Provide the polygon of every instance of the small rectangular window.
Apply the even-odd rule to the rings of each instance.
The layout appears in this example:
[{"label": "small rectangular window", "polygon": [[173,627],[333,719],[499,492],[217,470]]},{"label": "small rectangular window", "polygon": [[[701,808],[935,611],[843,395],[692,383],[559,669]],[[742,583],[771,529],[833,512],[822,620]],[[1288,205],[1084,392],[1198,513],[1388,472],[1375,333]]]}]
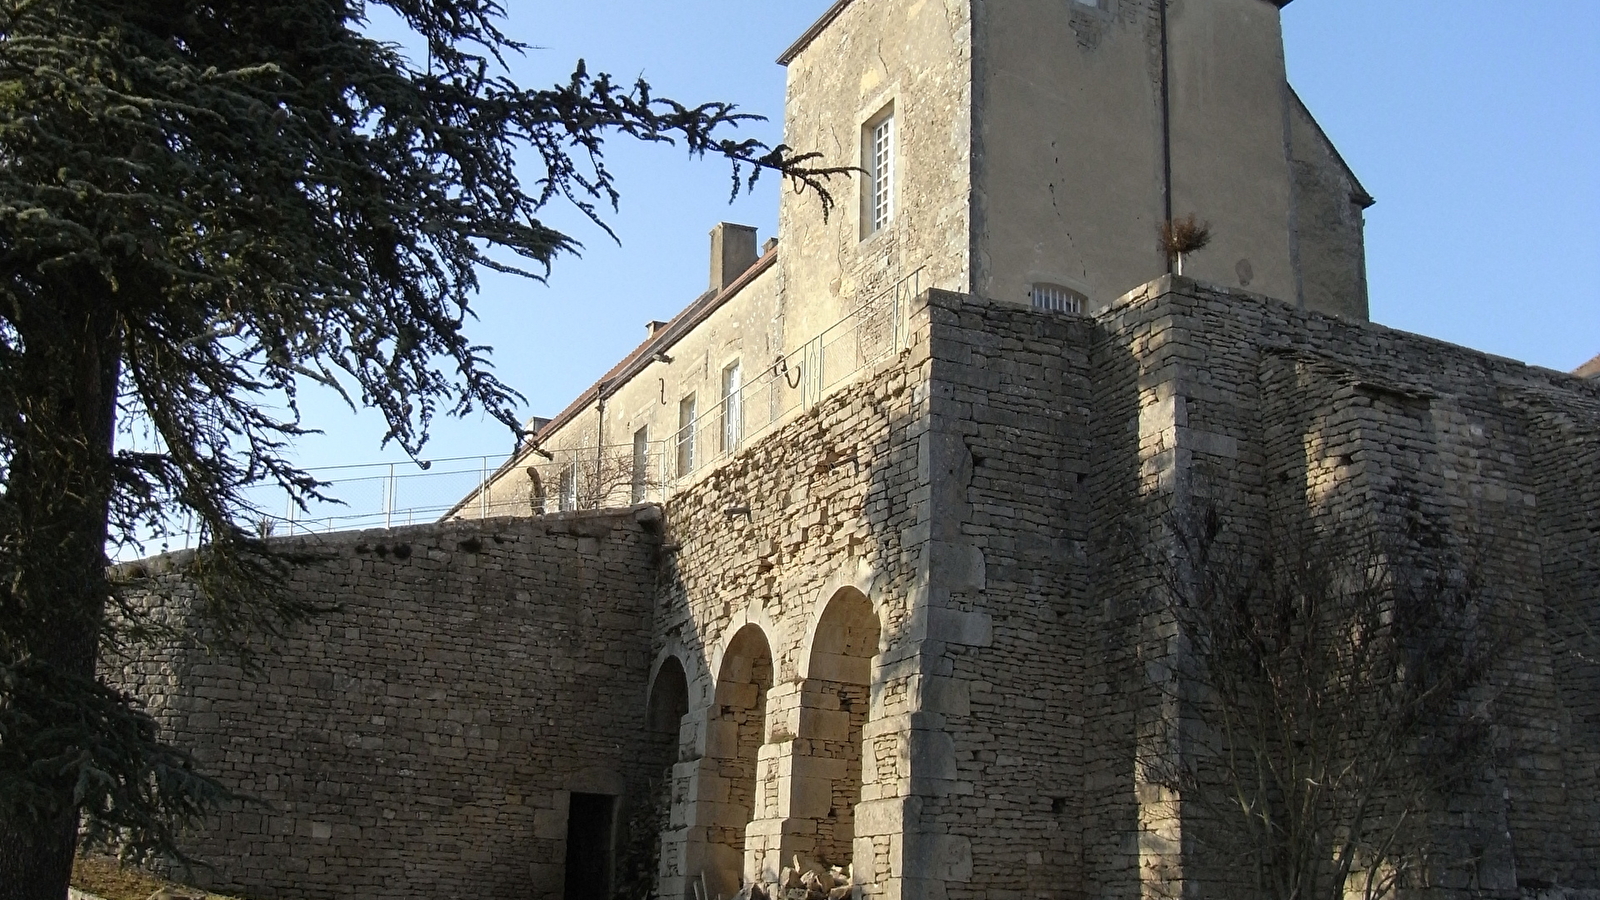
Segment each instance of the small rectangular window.
[{"label": "small rectangular window", "polygon": [[736,361],[723,370],[721,390],[721,440],[720,453],[727,454],[736,450],[743,438],[742,408],[742,375],[740,363]]},{"label": "small rectangular window", "polygon": [[649,467],[649,454],[648,425],[635,431],[633,438],[632,462],[631,502],[635,504],[644,502],[647,494]]},{"label": "small rectangular window", "polygon": [[563,512],[576,511],[578,504],[578,498],[576,461],[561,470],[559,489],[559,509]]},{"label": "small rectangular window", "polygon": [[1082,293],[1060,285],[1044,283],[1036,283],[1031,290],[1032,307],[1039,309],[1062,313],[1082,314],[1086,306],[1086,298]]},{"label": "small rectangular window", "polygon": [[693,471],[695,464],[695,433],[697,425],[696,398],[692,393],[681,400],[679,407],[679,427],[676,437],[676,474],[680,477],[686,476]]},{"label": "small rectangular window", "polygon": [[863,167],[866,171],[863,211],[863,238],[875,233],[892,223],[894,215],[896,131],[892,108],[870,122],[863,132]]}]

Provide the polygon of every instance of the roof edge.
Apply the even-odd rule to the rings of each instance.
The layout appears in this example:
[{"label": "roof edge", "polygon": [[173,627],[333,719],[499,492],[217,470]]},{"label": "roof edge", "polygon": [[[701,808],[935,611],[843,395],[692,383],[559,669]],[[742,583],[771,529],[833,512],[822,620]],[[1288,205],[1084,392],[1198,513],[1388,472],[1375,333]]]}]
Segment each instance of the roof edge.
[{"label": "roof edge", "polygon": [[[853,0],[839,0],[831,7],[786,50],[777,59],[778,65],[787,66],[814,41],[816,37],[832,23]],[[1266,0],[1281,10],[1293,0]]]},{"label": "roof edge", "polygon": [[1365,188],[1359,178],[1315,116],[1291,84],[1287,87],[1291,97],[1315,128],[1332,154],[1335,160],[1350,180],[1354,190],[1350,199],[1360,205],[1363,210],[1371,208],[1377,201]]},{"label": "roof edge", "polygon": [[786,50],[777,59],[778,64],[786,67],[802,52],[848,7],[853,0],[839,0],[831,7]]},{"label": "roof edge", "polygon": [[[723,291],[705,293],[689,303],[674,319],[650,337],[576,398],[563,410],[544,424],[521,445],[489,477],[490,484],[525,459],[540,446],[544,439],[574,419],[592,404],[605,396],[609,396],[651,363],[655,355],[670,348],[750,283],[773,266],[778,258],[779,246],[773,246]],[[481,485],[451,508],[442,518],[448,519],[469,504],[484,489]]]}]

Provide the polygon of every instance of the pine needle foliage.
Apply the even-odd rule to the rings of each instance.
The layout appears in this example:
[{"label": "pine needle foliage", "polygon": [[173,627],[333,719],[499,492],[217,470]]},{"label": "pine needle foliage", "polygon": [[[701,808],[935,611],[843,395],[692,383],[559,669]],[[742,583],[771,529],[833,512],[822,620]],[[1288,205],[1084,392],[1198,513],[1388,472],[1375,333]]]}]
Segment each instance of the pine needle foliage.
[{"label": "pine needle foliage", "polygon": [[604,143],[619,135],[731,160],[735,193],[769,171],[820,192],[833,173],[814,156],[731,136],[750,117],[725,103],[682,104],[578,66],[566,82],[532,91],[510,80],[505,61],[525,48],[502,32],[505,11],[493,0],[372,0],[399,16],[427,56],[421,64],[364,33],[366,4],[349,0],[0,0],[0,899],[60,895],[81,813],[90,833],[114,836],[135,855],[176,852],[175,831],[225,795],[179,748],[163,746],[149,717],[95,679],[96,658],[107,647],[156,626],[125,605],[106,574],[107,551],[163,534],[180,511],[197,523],[206,543],[192,561],[209,642],[225,650],[317,611],[275,588],[286,560],[252,533],[247,488],[279,484],[304,504],[321,486],[286,458],[287,443],[307,431],[298,409],[301,385],[319,384],[386,416],[389,440],[416,455],[436,415],[482,411],[516,429],[515,392],[495,378],[486,354],[467,334],[480,269],[540,276],[576,243],[538,218],[550,201],[571,202],[597,223],[618,198]]}]

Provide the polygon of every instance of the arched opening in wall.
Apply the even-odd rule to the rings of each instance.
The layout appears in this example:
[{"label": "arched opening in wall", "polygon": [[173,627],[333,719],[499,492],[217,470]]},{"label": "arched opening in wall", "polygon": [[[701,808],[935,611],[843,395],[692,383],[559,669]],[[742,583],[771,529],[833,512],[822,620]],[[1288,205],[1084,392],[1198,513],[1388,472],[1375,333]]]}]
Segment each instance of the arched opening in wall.
[{"label": "arched opening in wall", "polygon": [[747,827],[756,815],[759,755],[766,738],[766,700],[773,681],[773,663],[768,641],[759,627],[748,624],[735,635],[724,655],[716,685],[714,701],[707,727],[706,757],[714,766],[711,773],[719,780],[718,793],[726,787],[726,802],[712,805],[713,813],[705,818],[709,825],[706,876],[707,895],[731,897],[739,890],[743,871]]},{"label": "arched opening in wall", "polygon": [[668,656],[659,668],[651,689],[647,719],[647,728],[653,736],[671,735],[675,742],[680,729],[682,717],[688,713],[688,688],[685,670],[676,656]]},{"label": "arched opening in wall", "polygon": [[648,780],[638,808],[631,810],[624,837],[626,844],[618,893],[643,896],[652,890],[661,871],[663,838],[671,827],[672,800],[675,792],[675,765],[681,758],[683,721],[688,712],[688,686],[684,666],[675,655],[664,659],[652,681],[646,709],[643,740]]},{"label": "arched opening in wall", "polygon": [[[835,594],[821,616],[813,643],[801,701],[808,733],[800,735],[809,750],[803,767],[809,771],[808,783],[817,787],[818,796],[797,798],[793,817],[813,819],[816,837],[815,858],[826,865],[851,865],[854,853],[856,805],[863,800],[864,774],[863,732],[870,713],[872,662],[879,649],[880,625],[870,602],[858,589],[846,588]],[[797,759],[797,773],[802,766]]]}]

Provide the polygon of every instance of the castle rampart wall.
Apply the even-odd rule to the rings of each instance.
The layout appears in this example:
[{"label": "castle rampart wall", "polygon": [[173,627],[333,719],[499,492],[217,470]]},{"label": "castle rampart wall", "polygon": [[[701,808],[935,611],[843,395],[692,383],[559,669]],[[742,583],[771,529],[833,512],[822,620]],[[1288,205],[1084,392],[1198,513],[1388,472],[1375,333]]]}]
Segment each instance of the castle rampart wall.
[{"label": "castle rampart wall", "polygon": [[[1084,623],[1124,648],[1141,648],[1144,659],[1090,674],[1091,716],[1107,723],[1101,734],[1135,735],[1140,754],[1183,751],[1150,743],[1179,732],[1177,720],[1194,712],[1169,702],[1175,692],[1157,681],[1176,669],[1171,630],[1146,600],[1161,583],[1133,548],[1116,546],[1116,534],[1141,534],[1159,540],[1173,513],[1214,506],[1247,541],[1265,542],[1270,516],[1318,517],[1363,528],[1415,518],[1438,525],[1493,605],[1496,626],[1515,640],[1474,703],[1495,722],[1493,759],[1465,787],[1430,811],[1435,888],[1507,896],[1548,885],[1594,889],[1593,847],[1600,824],[1589,743],[1578,736],[1593,718],[1596,588],[1596,439],[1600,394],[1591,382],[1380,326],[1307,313],[1277,300],[1167,277],[1125,297],[1099,318],[1096,421],[1112,459],[1097,463],[1101,508],[1092,527],[1104,543],[1091,575],[1107,618]],[[1140,779],[1124,749],[1107,742],[1123,775],[1087,797],[1090,810],[1138,805],[1142,880],[1160,893],[1194,881],[1227,893],[1230,873],[1208,862],[1199,811]],[[1120,829],[1099,826],[1092,880],[1128,861]],[[1138,432],[1138,452],[1128,455],[1115,435]]]},{"label": "castle rampart wall", "polygon": [[1174,681],[1181,644],[1157,597],[1166,580],[1152,556],[1181,512],[1212,504],[1245,541],[1262,541],[1272,517],[1337,517],[1360,526],[1417,514],[1443,526],[1520,638],[1481,698],[1495,717],[1495,759],[1432,814],[1438,888],[1512,898],[1545,885],[1595,889],[1600,826],[1593,733],[1599,692],[1600,384],[1364,323],[1304,312],[1277,300],[1168,276],[1085,318],[932,290],[911,304],[906,344],[670,497],[657,535],[650,510],[463,523],[320,539],[331,558],[295,574],[297,589],[347,606],[294,634],[258,679],[175,648],[130,663],[119,677],[154,700],[157,717],[212,770],[274,805],[231,813],[206,830],[198,848],[225,862],[229,884],[258,895],[333,896],[344,885],[382,882],[387,894],[457,892],[506,897],[532,873],[535,894],[560,891],[571,792],[645,796],[648,777],[671,766],[659,865],[661,897],[732,896],[742,880],[772,880],[796,858],[847,865],[868,898],[1133,898],[1233,892],[1236,875],[1205,854],[1207,819],[1138,763],[1184,758],[1183,723],[1197,711]]},{"label": "castle rampart wall", "polygon": [[[645,510],[459,523],[293,539],[292,545],[326,558],[293,570],[287,589],[341,608],[292,629],[262,653],[253,671],[186,646],[167,645],[105,664],[108,680],[145,700],[168,740],[192,750],[201,768],[230,788],[258,799],[208,820],[189,847],[217,870],[196,870],[213,888],[261,899],[471,897],[492,900],[561,896],[570,798],[576,793],[628,798],[617,811],[619,854],[626,855],[628,818],[670,761],[670,744],[647,737],[645,718],[658,531]],[[179,556],[122,567],[122,575],[175,598],[168,611],[180,617],[187,597]]]}]

